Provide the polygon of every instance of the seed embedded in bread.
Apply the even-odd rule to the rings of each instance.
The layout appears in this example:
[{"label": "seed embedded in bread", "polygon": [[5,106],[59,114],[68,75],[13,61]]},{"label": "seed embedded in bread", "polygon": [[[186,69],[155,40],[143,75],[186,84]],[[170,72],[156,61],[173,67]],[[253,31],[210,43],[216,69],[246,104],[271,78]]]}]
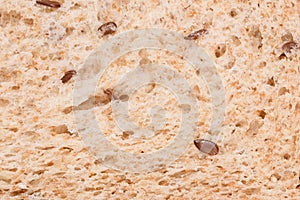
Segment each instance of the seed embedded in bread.
[{"label": "seed embedded in bread", "polygon": [[291,49],[295,49],[299,46],[298,45],[296,42],[292,41],[288,42],[287,41],[284,45],[283,43],[282,49],[284,52],[291,53]]},{"label": "seed embedded in bread", "polygon": [[61,6],[59,2],[47,0],[37,0],[36,3],[42,5],[47,6],[53,8],[59,8]]},{"label": "seed embedded in bread", "polygon": [[209,155],[214,155],[218,154],[219,150],[219,148],[217,144],[209,140],[201,139],[197,139],[193,141],[195,142],[194,143],[197,148],[202,152]]},{"label": "seed embedded in bread", "polygon": [[106,23],[101,25],[98,29],[98,31],[100,31],[104,34],[102,35],[112,34],[116,32],[117,28],[117,26],[115,22],[108,22]]},{"label": "seed embedded in bread", "polygon": [[78,73],[74,70],[70,70],[68,71],[67,71],[63,77],[61,79],[62,83],[65,83],[69,81],[73,76],[77,74]]},{"label": "seed embedded in bread", "polygon": [[201,29],[199,30],[194,32],[184,37],[185,40],[195,40],[199,38],[201,36],[208,33],[209,32],[205,29]]}]

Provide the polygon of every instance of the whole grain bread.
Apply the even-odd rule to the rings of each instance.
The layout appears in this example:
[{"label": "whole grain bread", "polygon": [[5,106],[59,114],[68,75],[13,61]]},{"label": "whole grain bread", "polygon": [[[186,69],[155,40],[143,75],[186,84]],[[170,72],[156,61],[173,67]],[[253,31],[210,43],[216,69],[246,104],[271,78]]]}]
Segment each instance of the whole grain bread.
[{"label": "whole grain bread", "polygon": [[[0,7],[0,199],[222,199],[300,199],[300,89],[300,61],[299,1],[252,1],[242,0],[228,2],[218,1],[160,1],[156,0],[144,1],[115,0],[111,1],[83,0],[58,0],[60,7],[48,7],[32,1],[15,1],[1,0]],[[61,79],[70,70],[78,71],[83,67],[88,56],[94,52],[102,42],[110,39],[113,35],[100,33],[97,28],[108,22],[114,22],[117,26],[116,34],[135,29],[154,28],[173,30],[186,37],[196,31],[205,30],[191,40],[204,49],[213,61],[224,85],[225,91],[226,112],[222,129],[215,141],[219,147],[219,153],[213,156],[202,154],[194,145],[192,140],[185,152],[172,163],[168,163],[157,170],[145,173],[136,173],[113,169],[97,159],[82,140],[73,113],[96,106],[94,112],[101,130],[112,144],[122,150],[142,155],[164,148],[175,138],[180,126],[180,105],[171,91],[157,84],[149,84],[137,89],[129,98],[130,106],[129,113],[132,120],[141,128],[151,125],[151,106],[158,105],[164,108],[166,113],[165,127],[156,132],[153,138],[134,138],[132,131],[120,130],[115,123],[110,101],[113,97],[111,92],[122,76],[138,66],[157,63],[167,65],[185,77],[196,95],[200,114],[197,119],[197,126],[193,139],[210,137],[211,101],[208,89],[201,77],[201,72],[195,71],[184,58],[167,51],[151,50],[138,50],[127,54],[114,61],[99,79],[95,94],[82,105],[73,105],[73,92],[77,74],[73,73],[64,84]]]}]

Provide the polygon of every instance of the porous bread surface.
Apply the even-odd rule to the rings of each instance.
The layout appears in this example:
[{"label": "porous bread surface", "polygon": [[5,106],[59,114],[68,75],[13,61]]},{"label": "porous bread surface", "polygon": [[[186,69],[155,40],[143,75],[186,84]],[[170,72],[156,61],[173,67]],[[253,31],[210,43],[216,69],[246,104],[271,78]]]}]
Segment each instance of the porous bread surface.
[{"label": "porous bread surface", "polygon": [[[144,1],[119,0],[115,1],[75,1],[63,0],[59,9],[54,9],[39,5],[32,1],[0,1],[0,158],[0,199],[264,199],[300,199],[300,122],[300,49],[293,49],[282,58],[282,46],[286,43],[287,33],[291,33],[295,42],[300,44],[300,0],[290,1],[195,1]],[[87,57],[96,50],[100,43],[109,39],[110,35],[103,37],[97,30],[100,25],[113,20],[118,26],[117,33],[135,29],[152,28],[170,29],[185,35],[200,29],[206,29],[208,33],[203,35],[195,42],[207,52],[215,63],[226,90],[226,113],[222,131],[218,136],[219,154],[212,156],[203,155],[195,147],[192,141],[185,153],[176,160],[157,171],[146,173],[132,173],[114,170],[104,165],[90,152],[77,134],[76,125],[70,108],[73,102],[74,78],[64,84],[60,80],[66,71],[74,69],[78,71],[84,64]],[[137,153],[154,151],[167,145],[175,135],[180,125],[179,106],[173,94],[164,87],[150,85],[141,88],[130,97],[130,117],[141,127],[149,125],[149,108],[159,103],[166,109],[166,120],[169,124],[151,140],[136,140],[121,132],[115,124],[109,103],[98,106],[95,112],[101,129],[112,143],[124,150]],[[197,78],[197,73],[183,60],[169,52],[155,51],[141,51],[127,54],[115,61],[99,79],[97,92],[101,93],[102,89],[112,88],[124,74],[140,64],[155,63],[167,64],[184,76],[197,95],[197,101],[201,106],[197,129],[193,138],[201,138],[208,133],[211,116],[210,109],[210,96],[203,80]]]}]

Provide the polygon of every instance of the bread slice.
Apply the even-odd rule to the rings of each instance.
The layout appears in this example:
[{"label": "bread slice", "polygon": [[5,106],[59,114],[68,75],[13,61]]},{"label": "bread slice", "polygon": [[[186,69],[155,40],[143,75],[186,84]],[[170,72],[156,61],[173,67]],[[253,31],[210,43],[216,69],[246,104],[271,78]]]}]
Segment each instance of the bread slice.
[{"label": "bread slice", "polygon": [[[300,104],[299,29],[300,25],[299,14],[300,6],[298,1],[278,1],[274,2],[252,1],[223,2],[219,1],[131,1],[127,0],[109,1],[84,0],[72,1],[59,1],[60,7],[55,8],[44,6],[33,1],[14,1],[2,0],[0,8],[0,148],[0,199],[226,199],[300,199],[300,141],[299,136]],[[187,105],[181,105],[172,91],[162,85],[154,83],[143,85],[127,97],[121,97],[129,102],[129,116],[135,126],[152,130],[153,136],[135,137],[131,130],[123,130],[118,127],[112,106],[113,90],[122,77],[137,67],[150,64],[165,64],[183,77],[190,86],[198,106],[199,115],[195,116],[196,128],[186,134],[192,134],[190,143],[174,161],[165,163],[153,171],[128,170],[124,164],[133,165],[126,160],[121,160],[123,168],[117,169],[105,160],[97,157],[84,141],[78,128],[75,114],[90,109],[94,113],[98,127],[112,146],[123,152],[140,157],[158,152],[174,142],[181,126],[181,110],[191,110]],[[211,132],[212,104],[209,88],[202,76],[203,72],[195,70],[182,56],[166,51],[140,49],[117,58],[98,79],[94,96],[83,100],[81,105],[73,104],[75,84],[80,75],[74,73],[63,84],[62,79],[69,70],[80,71],[86,63],[86,59],[104,42],[126,31],[145,28],[155,28],[175,31],[185,37],[196,31],[205,30],[188,42],[194,42],[208,54],[222,80],[226,92],[224,96],[226,111],[221,132]],[[201,153],[192,141],[200,138],[213,140],[219,147],[219,153],[213,156]],[[103,35],[97,28],[108,22],[114,22],[117,26],[116,33]],[[165,121],[159,126],[151,126],[151,117],[161,113],[161,107],[164,111]]]}]

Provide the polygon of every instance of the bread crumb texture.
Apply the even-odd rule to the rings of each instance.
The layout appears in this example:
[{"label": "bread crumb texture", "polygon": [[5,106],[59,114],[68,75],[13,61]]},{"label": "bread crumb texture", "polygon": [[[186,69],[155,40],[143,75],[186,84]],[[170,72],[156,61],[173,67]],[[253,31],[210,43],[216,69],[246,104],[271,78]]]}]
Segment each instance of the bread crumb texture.
[{"label": "bread crumb texture", "polygon": [[[282,199],[300,199],[300,48],[300,22],[299,17],[300,5],[298,0],[260,1],[242,0],[227,2],[217,0],[211,1],[199,1],[117,0],[106,1],[88,0],[58,0],[60,7],[56,8],[44,6],[32,1],[15,1],[1,0],[0,7],[0,181],[0,199],[96,199]],[[124,75],[136,66],[156,63],[167,64],[184,76],[197,96],[200,112],[195,138],[203,138],[209,131],[211,115],[211,100],[205,81],[201,80],[201,72],[196,71],[182,58],[167,51],[143,50],[129,53],[114,61],[99,79],[96,97],[80,105],[73,105],[72,99],[76,74],[63,84],[61,78],[70,70],[78,71],[83,65],[87,57],[96,50],[100,43],[111,38],[111,34],[104,35],[97,30],[103,23],[114,22],[117,26],[116,34],[130,30],[148,28],[159,28],[177,31],[185,36],[202,29],[207,31],[193,40],[206,51],[215,63],[226,90],[226,114],[222,130],[216,142],[221,150],[216,156],[202,155],[192,142],[184,154],[175,161],[156,171],[143,174],[137,174],[110,169],[92,155],[79,136],[73,116],[74,110],[87,109],[94,104],[98,107],[94,110],[101,129],[111,143],[126,151],[143,154],[155,151],[168,145],[176,135],[180,126],[180,106],[172,92],[162,86],[153,84],[144,86],[128,97],[130,106],[129,113],[133,121],[141,127],[149,126],[151,117],[148,109],[153,105],[160,105],[166,111],[165,126],[151,138],[135,139],[130,131],[120,131],[115,123],[110,103],[111,97],[107,89],[113,88]],[[187,105],[183,105],[183,109],[189,109]]]}]

